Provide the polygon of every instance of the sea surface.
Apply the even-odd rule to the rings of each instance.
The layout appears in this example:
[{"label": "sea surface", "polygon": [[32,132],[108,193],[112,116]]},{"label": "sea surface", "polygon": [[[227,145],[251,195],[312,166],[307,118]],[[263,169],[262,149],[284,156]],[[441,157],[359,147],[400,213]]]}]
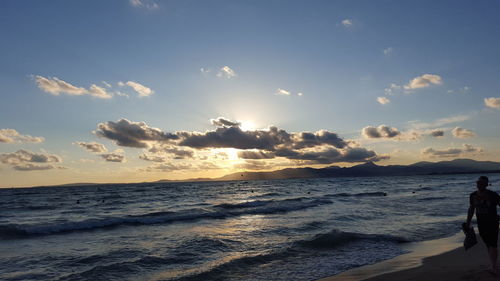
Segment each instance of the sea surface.
[{"label": "sea surface", "polygon": [[[404,243],[434,239],[456,234],[466,217],[469,193],[475,190],[475,181],[478,175],[434,175],[429,176],[338,178],[182,183],[162,183],[29,188],[23,189],[0,189],[0,280],[314,280],[339,273],[348,269],[394,257],[404,253]],[[491,189],[496,190],[500,174],[490,174]]]}]

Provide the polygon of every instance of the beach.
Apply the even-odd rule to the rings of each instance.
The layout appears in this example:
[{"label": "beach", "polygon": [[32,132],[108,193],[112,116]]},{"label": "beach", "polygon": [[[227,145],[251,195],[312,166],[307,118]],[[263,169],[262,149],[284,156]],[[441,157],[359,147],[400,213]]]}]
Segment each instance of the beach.
[{"label": "beach", "polygon": [[[375,264],[353,269],[331,277],[320,279],[319,281],[402,281],[418,281],[429,280],[452,281],[460,280],[469,281],[479,281],[500,280],[500,277],[495,277],[488,271],[489,267],[489,262],[485,246],[478,236],[479,241],[477,245],[466,251],[462,246],[460,242],[463,238],[463,234],[459,233],[451,237],[419,243],[415,247],[412,252],[398,257]],[[434,255],[437,251],[442,253]]]}]

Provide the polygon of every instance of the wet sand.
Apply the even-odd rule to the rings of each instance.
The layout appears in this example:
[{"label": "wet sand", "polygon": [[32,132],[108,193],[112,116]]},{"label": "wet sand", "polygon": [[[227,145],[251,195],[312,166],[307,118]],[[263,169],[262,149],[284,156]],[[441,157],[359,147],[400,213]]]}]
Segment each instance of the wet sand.
[{"label": "wet sand", "polygon": [[462,240],[464,236],[461,232],[451,237],[418,243],[413,243],[405,248],[411,252],[383,262],[354,269],[334,276],[321,279],[318,281],[427,281],[431,280],[450,281],[455,281],[459,280],[468,281],[479,281],[500,280],[500,277],[494,276],[488,271],[489,267],[489,261],[486,249],[482,241],[466,252],[462,246]]}]

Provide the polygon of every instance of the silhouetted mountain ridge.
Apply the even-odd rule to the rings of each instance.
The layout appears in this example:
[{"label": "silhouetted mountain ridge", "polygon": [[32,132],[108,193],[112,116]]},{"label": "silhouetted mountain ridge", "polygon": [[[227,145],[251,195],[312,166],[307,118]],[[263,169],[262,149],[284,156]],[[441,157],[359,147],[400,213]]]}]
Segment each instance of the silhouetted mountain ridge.
[{"label": "silhouetted mountain ridge", "polygon": [[288,168],[280,170],[268,172],[243,172],[230,174],[213,180],[246,180],[269,179],[306,178],[337,177],[394,176],[428,175],[435,174],[452,174],[475,173],[496,173],[500,172],[500,162],[484,161],[478,161],[470,159],[456,159],[451,161],[431,162],[419,162],[409,165],[398,165],[380,166],[372,162],[369,162],[354,166],[342,168],[337,166],[332,166],[318,169],[314,168]]}]

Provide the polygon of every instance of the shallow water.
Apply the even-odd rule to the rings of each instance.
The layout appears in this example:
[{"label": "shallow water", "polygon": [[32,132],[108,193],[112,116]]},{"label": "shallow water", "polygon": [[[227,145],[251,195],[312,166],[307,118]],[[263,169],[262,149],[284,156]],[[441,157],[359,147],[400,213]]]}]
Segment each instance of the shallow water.
[{"label": "shallow water", "polygon": [[[80,187],[53,187],[0,190],[0,280],[291,280],[313,280],[338,273],[347,269],[393,257],[404,253],[404,243],[434,239],[455,234],[464,220],[468,206],[468,194],[474,190],[475,175],[443,175],[435,176],[360,178],[341,178],[230,182],[133,184],[129,185],[104,185]],[[494,174],[489,177],[494,184],[500,175]]]}]

